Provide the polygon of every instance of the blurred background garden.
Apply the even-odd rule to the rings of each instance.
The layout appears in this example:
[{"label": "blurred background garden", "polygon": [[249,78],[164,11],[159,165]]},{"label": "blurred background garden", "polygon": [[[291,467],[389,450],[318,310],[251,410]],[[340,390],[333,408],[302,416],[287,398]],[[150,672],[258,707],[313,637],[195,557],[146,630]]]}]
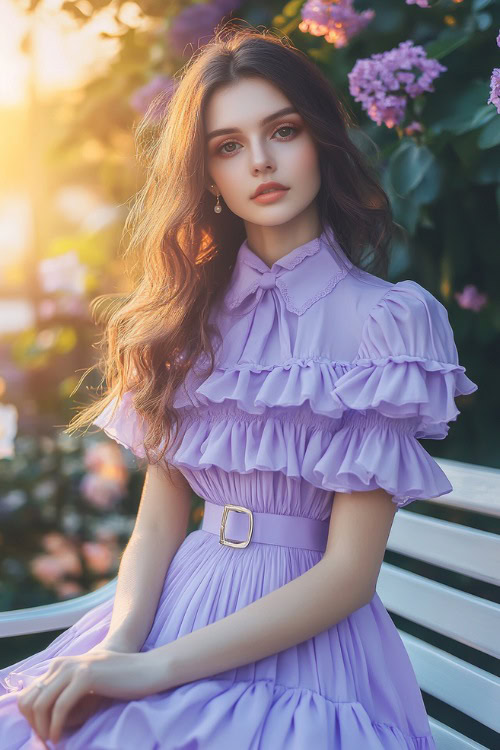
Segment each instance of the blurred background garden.
[{"label": "blurred background garden", "polygon": [[[177,74],[196,48],[209,40],[216,26],[232,19],[284,33],[328,75],[358,124],[351,137],[372,156],[391,201],[395,220],[403,229],[393,247],[389,280],[414,279],[432,292],[447,308],[462,365],[480,390],[456,401],[461,413],[445,441],[421,441],[431,455],[500,468],[500,254],[499,239],[500,181],[500,0],[318,0],[266,1],[102,0],[0,0],[0,610],[5,611],[60,601],[95,590],[116,576],[121,555],[133,527],[144,476],[133,455],[96,430],[72,437],[63,432],[78,406],[87,403],[100,380],[96,372],[79,382],[96,358],[95,344],[103,332],[88,307],[99,294],[125,295],[133,282],[124,262],[122,229],[130,201],[145,177],[133,133],[140,119],[148,113],[148,133],[154,138],[161,113],[156,95],[173,93]],[[43,633],[0,641],[0,667],[42,649],[57,633]],[[194,495],[189,532],[200,526],[203,501]],[[410,506],[412,512],[423,512],[424,502]]]}]

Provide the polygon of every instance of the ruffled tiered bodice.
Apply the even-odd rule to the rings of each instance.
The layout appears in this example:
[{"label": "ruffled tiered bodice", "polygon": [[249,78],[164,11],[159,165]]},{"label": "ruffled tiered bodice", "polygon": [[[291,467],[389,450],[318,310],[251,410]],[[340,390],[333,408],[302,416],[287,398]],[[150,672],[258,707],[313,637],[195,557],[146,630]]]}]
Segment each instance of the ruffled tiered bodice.
[{"label": "ruffled tiered bodice", "polygon": [[[269,268],[244,242],[240,248],[224,306],[212,312],[223,337],[214,372],[200,381],[191,371],[176,395],[175,406],[182,411],[186,431],[167,460],[189,474],[190,482],[196,472],[215,469],[243,474],[258,471],[282,472],[285,477],[304,481],[323,491],[350,492],[384,488],[399,508],[418,498],[432,498],[452,491],[446,475],[419,442],[419,438],[443,439],[459,413],[454,398],[477,390],[460,364],[446,309],[431,293],[412,280],[390,283],[353,267],[339,246],[330,228],[315,239],[292,250]],[[95,421],[113,437],[143,457],[141,421],[136,417],[129,391],[112,416],[111,406]]]}]

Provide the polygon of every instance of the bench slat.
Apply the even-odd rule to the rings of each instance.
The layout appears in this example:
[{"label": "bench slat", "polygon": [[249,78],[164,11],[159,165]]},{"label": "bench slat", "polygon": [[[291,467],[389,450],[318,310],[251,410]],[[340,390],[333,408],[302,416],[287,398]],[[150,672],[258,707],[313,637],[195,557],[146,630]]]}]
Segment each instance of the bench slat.
[{"label": "bench slat", "polygon": [[492,533],[471,528],[456,523],[421,515],[400,508],[394,519],[387,545],[388,549],[401,553],[446,569],[497,585],[500,585],[500,536]]},{"label": "bench slat", "polygon": [[470,594],[462,592],[419,575],[401,569],[383,561],[377,584],[376,590],[386,609],[437,632],[498,658],[500,657],[500,605]]},{"label": "bench slat", "polygon": [[468,738],[434,718],[429,717],[429,722],[431,730],[436,746],[437,750],[489,750],[486,747]]},{"label": "bench slat", "polygon": [[453,487],[452,492],[437,498],[432,498],[427,501],[446,506],[451,506],[492,516],[500,517],[500,469],[494,468],[441,458],[435,458],[436,462],[443,469]]},{"label": "bench slat", "polygon": [[408,633],[398,630],[410,658],[421,689],[459,710],[463,713],[495,731],[500,732],[500,678]]},{"label": "bench slat", "polygon": [[22,609],[0,612],[0,638],[5,637],[51,631],[66,628],[71,626],[90,610],[111,598],[114,594],[117,583],[117,576],[109,582],[92,592],[64,601]]}]

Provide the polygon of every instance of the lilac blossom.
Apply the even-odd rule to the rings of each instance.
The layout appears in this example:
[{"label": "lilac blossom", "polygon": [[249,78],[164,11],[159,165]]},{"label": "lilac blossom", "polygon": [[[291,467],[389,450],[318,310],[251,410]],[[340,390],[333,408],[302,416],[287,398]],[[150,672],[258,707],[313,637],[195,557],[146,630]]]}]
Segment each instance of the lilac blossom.
[{"label": "lilac blossom", "polygon": [[398,47],[383,53],[375,53],[369,58],[358,60],[353,69],[348,75],[350,93],[362,106],[372,120],[379,125],[383,123],[390,128],[400,124],[405,116],[408,97],[414,98],[426,91],[433,92],[432,81],[447,68],[434,59],[428,59],[422,45],[414,46],[411,39],[400,43]]},{"label": "lilac blossom", "polygon": [[360,33],[375,16],[375,12],[371,9],[358,13],[352,8],[353,0],[307,0],[301,10],[302,21],[297,28],[314,36],[323,36],[328,43],[332,43],[338,49],[346,46],[352,37]]},{"label": "lilac blossom", "polygon": [[417,5],[421,8],[426,8],[430,7],[429,2],[429,0],[405,0],[408,5],[416,4]]},{"label": "lilac blossom", "polygon": [[216,27],[225,15],[229,14],[241,4],[241,0],[214,0],[208,3],[197,3],[184,8],[174,19],[168,33],[168,42],[176,54],[183,56],[187,48],[189,53],[195,50],[189,48],[197,49],[200,43],[204,44],[203,37],[212,37]]},{"label": "lilac blossom", "polygon": [[135,91],[131,96],[129,100],[132,107],[138,112],[145,115],[156,96],[158,98],[153,107],[151,114],[151,119],[155,121],[160,120],[163,113],[163,109],[172,95],[177,85],[176,81],[171,76],[159,74],[154,77],[147,83]]},{"label": "lilac blossom", "polygon": [[496,107],[498,113],[500,114],[500,68],[494,68],[491,75],[490,90],[490,95],[487,101],[487,104],[494,104]]},{"label": "lilac blossom", "polygon": [[486,294],[480,293],[475,285],[470,284],[465,286],[461,293],[458,292],[454,293],[454,297],[457,301],[460,307],[478,312],[488,301],[488,295]]}]

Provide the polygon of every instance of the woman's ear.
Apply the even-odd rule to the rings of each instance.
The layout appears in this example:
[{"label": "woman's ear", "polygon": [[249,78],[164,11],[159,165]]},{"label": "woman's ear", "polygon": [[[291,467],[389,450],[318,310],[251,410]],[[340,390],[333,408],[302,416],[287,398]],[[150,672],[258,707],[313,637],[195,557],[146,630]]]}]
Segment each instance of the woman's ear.
[{"label": "woman's ear", "polygon": [[219,192],[215,184],[211,181],[208,182],[207,188],[216,198]]}]

